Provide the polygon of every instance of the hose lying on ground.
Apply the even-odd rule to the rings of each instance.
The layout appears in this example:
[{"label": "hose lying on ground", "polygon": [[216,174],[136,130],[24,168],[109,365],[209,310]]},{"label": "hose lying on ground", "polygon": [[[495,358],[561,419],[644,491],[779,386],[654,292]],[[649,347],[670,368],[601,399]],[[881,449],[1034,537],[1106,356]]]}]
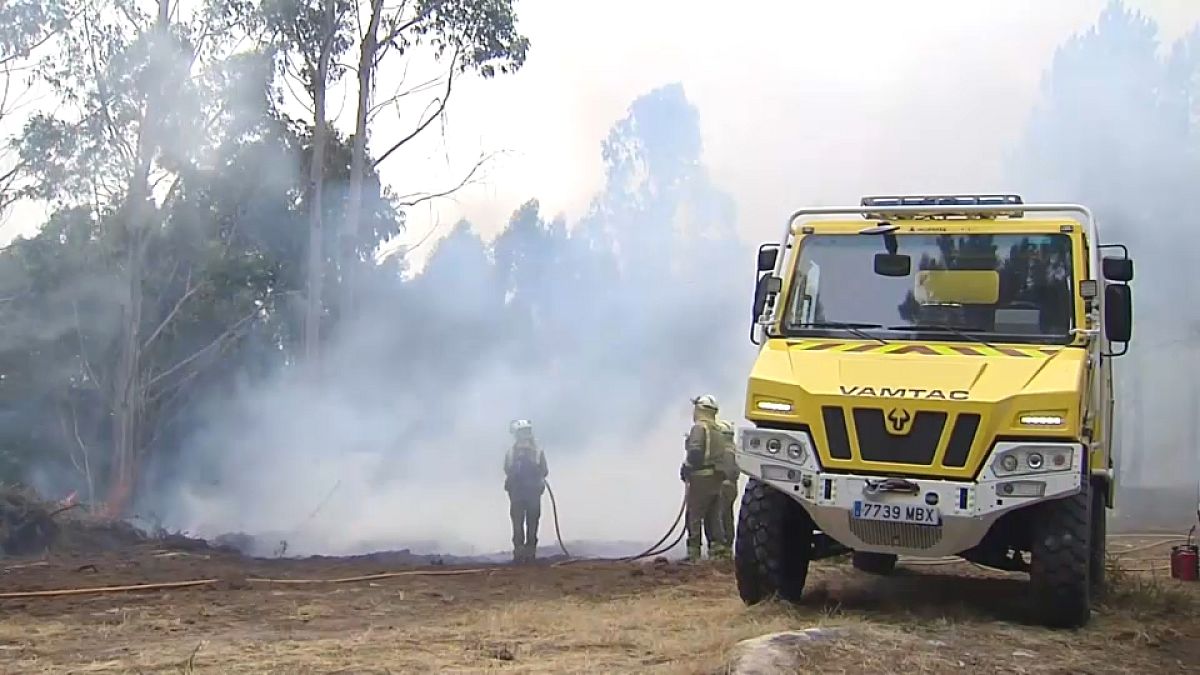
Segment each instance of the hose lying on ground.
[{"label": "hose lying on ground", "polygon": [[[131,585],[59,589],[0,593],[0,599],[9,599],[113,593],[131,591],[162,590],[216,585],[223,580],[214,578],[171,582],[162,582]],[[411,570],[329,579],[285,579],[254,577],[245,578],[245,582],[272,585],[301,585],[349,583],[410,576],[456,576],[477,574],[496,571],[502,568],[471,568],[452,570]]]},{"label": "hose lying on ground", "polygon": [[55,589],[50,590],[11,592],[0,593],[0,599],[8,599],[97,594],[144,590],[157,590],[215,585],[219,579],[202,579],[183,581],[154,583],[133,585],[81,588]]},{"label": "hose lying on ground", "polygon": [[675,548],[683,539],[687,532],[686,526],[679,530],[678,534],[672,542],[658,549],[650,550],[637,555],[618,560],[624,562],[628,562],[635,561],[640,559],[662,555]]},{"label": "hose lying on ground", "polygon": [[[553,564],[558,566],[581,562],[630,562],[664,554],[677,546],[686,534],[686,527],[680,528],[687,507],[688,489],[686,483],[678,514],[668,530],[653,546],[635,555],[616,558],[571,558],[562,538],[555,495],[547,481],[546,487],[550,497],[557,542],[567,559]],[[57,589],[0,593],[0,599],[11,599],[68,596],[150,590],[161,590],[209,586],[220,583],[220,578],[115,586]],[[244,579],[248,583],[289,585],[340,584],[412,576],[458,576],[494,572],[503,567],[486,567],[450,570],[409,570],[330,579],[282,579],[251,577]],[[1116,558],[1185,540],[1177,535],[1154,533],[1122,533],[1110,535],[1110,538],[1136,537],[1160,539],[1151,543],[1109,554]],[[901,558],[899,562],[909,565],[948,565],[965,562],[955,555],[938,559],[915,559]],[[678,528],[678,532],[670,544],[663,545]],[[1156,571],[1156,567],[1149,570],[1131,569],[1127,571]]]},{"label": "hose lying on ground", "polygon": [[[686,483],[683,496],[676,518],[666,533],[654,544],[642,552],[635,555],[615,558],[572,558],[554,563],[554,566],[558,566],[583,562],[632,562],[646,558],[661,555],[677,546],[686,533],[686,527],[680,529],[675,539],[669,544],[664,547],[663,544],[676,532],[683,520],[686,509],[688,494],[688,488]],[[558,521],[557,510],[551,491],[551,499],[557,535],[558,529]],[[566,552],[560,537],[560,547]]]},{"label": "hose lying on ground", "polygon": [[[220,578],[191,580],[118,586],[92,587],[10,592],[0,593],[0,599],[13,599],[107,594],[121,592],[163,590],[211,586],[221,583]],[[303,585],[348,583],[414,576],[460,576],[494,572],[506,569],[503,567],[487,567],[450,570],[407,570],[367,575],[327,579],[283,579],[251,577],[244,580],[248,583],[275,585]],[[685,509],[681,510],[670,530],[653,546],[638,555],[612,559],[592,559],[593,562],[628,562],[664,553],[676,547],[686,533],[686,528],[680,529],[675,539],[668,545],[661,546],[680,523]],[[954,556],[937,559],[900,560],[907,565],[938,565],[961,564],[963,560]],[[1138,568],[1126,568],[1131,572],[1143,572],[1160,571],[1165,568],[1155,566],[1148,569]],[[1116,552],[1112,555],[1118,558],[1149,547],[1138,547],[1129,551]],[[558,563],[554,566],[577,562],[588,562],[588,559],[572,559]],[[1169,540],[1156,543],[1152,546],[1174,543]]]},{"label": "hose lying on ground", "polygon": [[[195,580],[128,585],[8,592],[0,593],[0,599],[12,599],[102,594],[135,591],[148,591],[211,586],[220,583],[221,579],[199,579]],[[504,568],[500,567],[485,567],[453,570],[411,570],[329,579],[284,579],[252,577],[244,579],[248,583],[274,585],[304,585],[349,583],[412,576],[459,576],[493,572]],[[682,539],[687,529],[681,529],[675,539],[665,547],[661,546],[679,527],[686,509],[687,491],[685,487],[683,500],[678,513],[669,530],[654,545],[637,555],[608,559],[598,558],[591,561],[629,562],[661,554],[673,549]],[[556,536],[559,545],[565,555],[570,556],[561,536],[557,505],[553,491],[547,483],[547,489],[550,495]],[[590,561],[585,559],[570,558],[557,564]]]},{"label": "hose lying on ground", "polygon": [[[118,592],[162,590],[210,586],[220,583],[221,579],[200,579],[194,580],[114,586],[75,588],[0,593],[0,599],[11,599],[117,593]],[[275,585],[304,585],[349,583],[412,576],[458,576],[494,572],[505,568],[500,567],[447,570],[410,570],[328,579],[287,579],[252,577],[244,579],[248,583]],[[675,520],[666,534],[652,546],[639,554],[620,558],[572,559],[559,562],[555,566],[575,562],[630,562],[664,553],[676,547],[686,533],[686,528],[680,529],[675,539],[669,545],[661,546],[674,532],[681,522],[685,510],[687,493],[685,489],[683,502]],[[562,541],[558,522],[557,509],[552,490],[550,494],[557,538],[564,553],[569,555]]]},{"label": "hose lying on ground", "polygon": [[679,529],[678,536],[669,544],[664,547],[659,548],[663,543],[682,522],[685,514],[688,497],[688,487],[685,483],[683,498],[676,518],[667,532],[662,538],[647,550],[636,555],[618,559],[623,562],[628,562],[663,554],[677,546],[686,534],[686,524]]}]

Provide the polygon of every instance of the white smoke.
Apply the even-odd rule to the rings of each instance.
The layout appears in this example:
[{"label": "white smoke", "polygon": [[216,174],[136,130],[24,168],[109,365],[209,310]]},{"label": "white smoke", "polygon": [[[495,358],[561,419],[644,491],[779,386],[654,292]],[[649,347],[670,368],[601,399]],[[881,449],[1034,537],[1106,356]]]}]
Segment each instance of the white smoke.
[{"label": "white smoke", "polygon": [[[318,387],[299,371],[255,384],[213,403],[207,425],[188,448],[183,473],[159,498],[170,524],[209,535],[232,530],[289,537],[290,552],[351,552],[423,541],[447,553],[505,549],[509,534],[500,467],[508,420],[530,417],[548,456],[567,538],[655,540],[672,519],[679,495],[680,438],[688,423],[687,395],[713,390],[724,403],[723,417],[740,418],[745,375],[754,352],[746,340],[752,284],[751,242],[777,238],[786,213],[798,205],[855,202],[863,193],[1023,190],[1028,199],[1093,203],[1112,226],[1106,232],[1133,244],[1138,267],[1134,353],[1122,360],[1120,432],[1123,452],[1156,453],[1155,466],[1164,467],[1161,478],[1142,473],[1136,480],[1196,484],[1197,431],[1175,422],[1196,417],[1185,383],[1199,379],[1194,359],[1154,346],[1175,335],[1195,340],[1174,318],[1188,305],[1187,257],[1196,249],[1179,246],[1188,225],[1180,186],[1198,177],[1191,159],[1162,161],[1174,145],[1195,154],[1195,105],[1184,130],[1163,128],[1162,106],[1128,107],[1126,91],[1144,80],[1134,62],[1159,78],[1188,62],[1168,47],[1103,50],[1107,57],[1088,66],[1055,61],[1055,50],[1097,21],[1106,3],[1006,3],[985,11],[954,2],[899,8],[894,3],[847,3],[847,6],[795,9],[793,19],[759,27],[763,34],[730,34],[727,11],[706,22],[703,10],[658,16],[649,9],[603,12],[625,20],[643,11],[642,23],[657,36],[668,22],[682,37],[659,58],[613,70],[619,77],[579,78],[588,59],[556,29],[568,18],[546,4],[526,3],[534,49],[529,67],[509,85],[492,82],[471,94],[497,125],[517,129],[506,139],[527,149],[488,189],[436,217],[470,214],[474,228],[455,227],[412,283],[382,287],[362,321],[344,329],[327,349],[325,376]],[[671,130],[693,124],[685,106],[625,135],[656,146],[620,172],[595,158],[596,143],[637,94],[680,78],[700,111],[695,147],[675,148]],[[525,232],[535,243],[515,247],[536,253],[523,286],[540,312],[513,314],[494,264],[507,241],[502,233]],[[689,236],[668,232],[683,220],[693,234],[699,221],[733,225],[720,191],[706,181],[710,173],[737,203],[737,233],[723,231],[713,248],[682,249]],[[496,205],[544,196],[552,213],[567,212],[565,225],[517,214],[507,231]],[[1187,35],[1197,16],[1169,16],[1171,42]],[[527,101],[529,106],[486,105],[489,95]],[[629,53],[665,50],[647,37]],[[592,248],[595,241],[615,243],[616,258]],[[549,509],[543,517],[542,542],[549,543]],[[673,157],[688,166],[653,168]],[[681,177],[687,188],[665,197]]]}]

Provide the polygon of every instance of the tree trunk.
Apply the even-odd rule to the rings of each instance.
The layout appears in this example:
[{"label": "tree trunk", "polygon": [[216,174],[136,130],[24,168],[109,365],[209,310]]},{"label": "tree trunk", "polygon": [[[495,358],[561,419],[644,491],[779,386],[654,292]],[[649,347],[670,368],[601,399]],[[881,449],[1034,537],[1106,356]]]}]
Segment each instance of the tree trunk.
[{"label": "tree trunk", "polygon": [[141,356],[138,343],[142,309],[142,271],[141,242],[144,235],[143,209],[138,208],[136,201],[141,191],[135,186],[130,191],[126,222],[128,252],[126,258],[125,282],[128,295],[124,308],[117,368],[114,379],[113,451],[111,461],[108,494],[106,499],[107,513],[113,517],[119,517],[124,511],[131,496],[134,473],[133,465],[141,413],[139,402],[138,377]]},{"label": "tree trunk", "polygon": [[352,150],[348,206],[343,223],[340,240],[341,246],[340,264],[342,275],[339,307],[341,320],[353,315],[357,289],[357,270],[358,264],[356,248],[360,225],[367,157],[368,118],[371,106],[376,53],[378,48],[378,33],[383,7],[383,0],[371,0],[371,17],[366,32],[361,41],[358,65],[358,91],[355,132]]},{"label": "tree trunk", "polygon": [[336,29],[333,0],[325,0],[322,48],[318,56],[318,67],[312,86],[315,113],[309,189],[310,198],[309,213],[308,299],[305,326],[305,357],[311,366],[317,367],[319,358],[320,325],[323,307],[323,279],[324,273],[323,234],[323,182],[327,125],[326,100],[328,77],[333,41],[333,35]]},{"label": "tree trunk", "polygon": [[[128,293],[122,318],[120,348],[117,358],[117,369],[113,382],[113,448],[106,505],[108,514],[113,517],[123,516],[133,495],[133,484],[137,479],[137,462],[141,432],[144,397],[141,374],[142,358],[142,278],[145,266],[146,245],[154,213],[150,190],[150,170],[158,144],[157,140],[159,105],[163,93],[160,86],[147,95],[138,136],[138,155],[125,203],[126,254],[125,261],[125,285]],[[158,0],[158,15],[153,28],[155,40],[162,48],[170,38],[171,0]]]}]

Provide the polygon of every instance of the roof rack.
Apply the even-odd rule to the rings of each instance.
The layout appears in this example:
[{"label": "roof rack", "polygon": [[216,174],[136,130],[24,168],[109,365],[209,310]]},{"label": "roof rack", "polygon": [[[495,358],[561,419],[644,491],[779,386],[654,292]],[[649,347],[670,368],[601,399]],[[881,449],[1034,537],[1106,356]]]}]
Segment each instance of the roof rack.
[{"label": "roof rack", "polygon": [[[1020,195],[1010,194],[986,194],[982,195],[928,195],[880,196],[862,197],[861,206],[868,208],[878,208],[878,211],[863,212],[863,217],[869,220],[904,219],[943,219],[952,217],[981,219],[1002,217],[1011,218],[1022,218],[1025,210],[1018,208],[1010,208],[1024,203]],[[887,207],[919,207],[921,206],[933,207],[927,212],[920,211],[914,212],[906,209],[904,213],[887,211]],[[974,210],[960,212],[953,210],[954,206],[965,206],[978,207],[995,206],[995,209]]]}]

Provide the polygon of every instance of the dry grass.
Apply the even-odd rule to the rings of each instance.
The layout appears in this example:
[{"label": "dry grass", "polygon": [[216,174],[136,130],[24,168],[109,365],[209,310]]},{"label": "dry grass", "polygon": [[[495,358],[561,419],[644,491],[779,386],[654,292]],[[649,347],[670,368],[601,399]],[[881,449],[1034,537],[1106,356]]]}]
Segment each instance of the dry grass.
[{"label": "dry grass", "polygon": [[[1200,656],[1200,587],[1110,570],[1111,589],[1089,628],[1078,632],[1046,630],[1022,624],[1015,607],[1020,605],[1022,583],[1001,575],[981,579],[970,566],[910,570],[888,579],[869,578],[842,565],[828,564],[814,570],[811,592],[800,607],[769,604],[746,609],[736,597],[728,570],[708,569],[628,585],[626,568],[540,571],[533,575],[473,582],[465,579],[399,580],[342,587],[127,596],[60,603],[48,609],[0,614],[0,671],[13,673],[114,672],[196,673],[465,672],[602,672],[719,673],[738,641],[767,633],[813,627],[837,627],[843,635],[806,646],[804,656],[812,670],[823,673],[902,672],[954,673],[1187,672]],[[574,591],[575,583],[599,577],[602,590]]]}]

